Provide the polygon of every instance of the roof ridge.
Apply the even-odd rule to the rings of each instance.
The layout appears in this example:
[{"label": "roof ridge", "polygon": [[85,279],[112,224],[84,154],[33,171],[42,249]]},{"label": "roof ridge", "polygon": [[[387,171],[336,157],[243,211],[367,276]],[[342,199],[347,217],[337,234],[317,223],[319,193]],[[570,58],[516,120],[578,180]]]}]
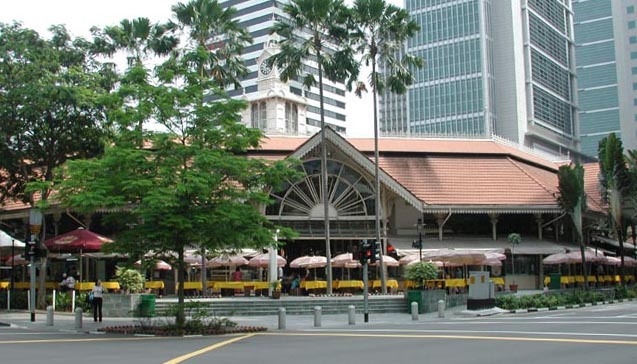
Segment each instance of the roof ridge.
[{"label": "roof ridge", "polygon": [[555,191],[552,190],[548,188],[545,184],[540,181],[533,175],[519,164],[519,162],[517,161],[509,155],[507,158],[510,162],[514,164],[520,171],[529,177],[537,184],[546,191],[554,197],[555,197]]}]

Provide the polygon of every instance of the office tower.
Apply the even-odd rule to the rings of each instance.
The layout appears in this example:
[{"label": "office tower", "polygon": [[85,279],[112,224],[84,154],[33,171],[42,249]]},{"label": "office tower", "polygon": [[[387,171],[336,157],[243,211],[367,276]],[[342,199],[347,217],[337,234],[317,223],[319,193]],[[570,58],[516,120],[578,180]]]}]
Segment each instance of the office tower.
[{"label": "office tower", "polygon": [[382,129],[387,136],[392,134],[391,116],[396,126],[405,121],[410,136],[431,136],[487,138],[498,136],[552,155],[566,155],[578,152],[575,80],[573,59],[572,14],[569,0],[406,0],[406,9],[422,29],[406,44],[406,52],[422,57],[425,63],[423,68],[415,72],[415,82],[405,98],[407,102],[406,115],[395,97],[383,97]]},{"label": "office tower", "polygon": [[599,141],[613,131],[621,138],[626,149],[637,149],[637,0],[612,1],[608,0],[574,0],[573,4],[579,103],[581,149],[584,154],[597,156]]},{"label": "office tower", "polygon": [[[271,74],[265,74],[259,70],[265,49],[272,27],[277,20],[285,16],[283,9],[286,0],[219,0],[220,5],[225,8],[231,6],[237,10],[235,18],[241,26],[249,31],[253,39],[253,44],[245,48],[243,56],[250,73],[242,81],[242,89],[229,91],[231,96],[251,100],[259,90],[258,82],[263,77],[269,78]],[[340,133],[346,133],[345,90],[345,85],[334,83],[324,79],[324,92],[325,122]],[[299,133],[304,130],[319,130],[315,127],[320,127],[320,114],[318,85],[309,90],[305,89],[299,80],[291,80],[287,86],[286,93],[290,93],[303,98],[308,102],[303,120],[299,120],[300,126],[296,129]],[[318,70],[315,63],[308,62],[302,72],[314,72],[318,80]],[[280,130],[276,133],[288,133]],[[246,120],[247,125],[251,122]]]}]

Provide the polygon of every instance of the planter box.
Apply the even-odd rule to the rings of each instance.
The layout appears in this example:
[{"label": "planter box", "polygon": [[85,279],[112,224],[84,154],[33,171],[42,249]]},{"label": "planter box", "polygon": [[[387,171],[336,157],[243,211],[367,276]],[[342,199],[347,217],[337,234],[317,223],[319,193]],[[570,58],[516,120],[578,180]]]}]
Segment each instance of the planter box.
[{"label": "planter box", "polygon": [[411,312],[411,302],[418,302],[418,313],[424,313],[433,312],[437,311],[437,305],[439,300],[442,300],[446,302],[446,290],[410,290],[405,292],[405,299],[407,300],[408,308],[409,312]]},{"label": "planter box", "polygon": [[132,311],[134,311],[141,301],[141,294],[107,294],[109,293],[103,295],[103,313],[104,317],[132,317]]}]

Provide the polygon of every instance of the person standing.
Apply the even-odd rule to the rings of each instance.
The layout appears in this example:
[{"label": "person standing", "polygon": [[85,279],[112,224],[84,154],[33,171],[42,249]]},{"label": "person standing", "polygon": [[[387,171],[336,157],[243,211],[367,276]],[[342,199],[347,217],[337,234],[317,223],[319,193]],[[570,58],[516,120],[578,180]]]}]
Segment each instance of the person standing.
[{"label": "person standing", "polygon": [[97,280],[96,284],[93,288],[91,293],[93,294],[93,298],[92,302],[94,322],[97,322],[99,317],[99,322],[102,322],[102,316],[103,294],[108,291],[101,285],[101,280]]}]

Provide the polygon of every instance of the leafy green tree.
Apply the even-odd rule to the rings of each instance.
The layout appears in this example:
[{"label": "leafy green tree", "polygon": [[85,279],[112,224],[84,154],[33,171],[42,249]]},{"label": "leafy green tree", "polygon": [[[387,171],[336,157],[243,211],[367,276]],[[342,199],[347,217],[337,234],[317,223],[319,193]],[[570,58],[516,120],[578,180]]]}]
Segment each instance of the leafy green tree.
[{"label": "leafy green tree", "polygon": [[[583,214],[586,210],[586,196],[584,186],[584,167],[580,164],[573,165],[564,165],[559,168],[558,173],[558,188],[559,192],[556,196],[557,203],[564,212],[569,215],[573,224],[575,230],[577,242],[580,247],[583,271],[584,277],[588,276],[585,252],[586,248],[583,236]],[[588,288],[588,283],[585,279],[585,288]]]},{"label": "leafy green tree", "polygon": [[[522,236],[518,233],[511,233],[507,236],[507,240],[511,245],[511,254],[512,272],[512,276],[516,276],[515,275],[515,247],[521,243],[522,241]],[[515,284],[515,278],[513,277],[513,284]]]},{"label": "leafy green tree", "polygon": [[[344,80],[349,77],[351,72],[356,72],[353,68],[354,62],[338,49],[335,52],[329,48],[344,44],[347,37],[347,31],[345,25],[347,17],[346,8],[342,0],[292,0],[282,8],[288,19],[282,19],[276,22],[272,31],[281,37],[280,52],[270,57],[267,61],[280,69],[280,77],[283,82],[298,78],[303,70],[304,63],[311,61],[315,62],[318,72],[319,101],[321,134],[321,194],[324,206],[325,246],[327,259],[327,291],[330,295],[332,291],[332,275],[330,238],[329,201],[327,169],[327,147],[325,139],[325,118],[323,80],[324,76],[333,81],[339,79]],[[314,74],[305,72],[302,76],[304,86],[308,89],[317,84]],[[337,60],[344,61],[337,64]]]},{"label": "leafy green tree", "polygon": [[[53,169],[69,160],[99,155],[103,150],[106,132],[103,126],[106,116],[103,99],[113,85],[115,76],[111,69],[100,64],[90,53],[90,43],[81,38],[73,38],[63,26],[51,26],[51,38],[43,38],[35,31],[24,28],[18,23],[10,24],[0,24],[0,169],[0,202],[11,199],[35,206],[35,195],[46,202],[51,191],[47,186],[33,190],[26,187],[30,181],[53,181]],[[43,258],[39,279],[38,306],[42,308],[46,305],[44,284],[47,258]]]},{"label": "leafy green tree", "polygon": [[622,284],[624,284],[625,265],[624,260],[625,223],[624,208],[624,202],[631,188],[631,182],[621,140],[612,133],[599,142],[600,186],[603,198],[608,207],[608,214],[611,224],[615,231],[619,242],[619,246],[621,261],[621,276]]},{"label": "leafy green tree", "polygon": [[[403,53],[405,42],[419,30],[417,23],[409,19],[408,11],[387,3],[385,0],[356,0],[351,10],[350,25],[353,29],[350,40],[354,53],[362,56],[362,63],[366,66],[371,66],[371,72],[367,80],[371,86],[373,95],[375,159],[376,213],[376,240],[381,243],[380,210],[380,189],[378,135],[378,109],[377,94],[387,89],[395,93],[402,94],[407,91],[407,87],[413,83],[413,77],[411,69],[422,67],[422,59]],[[364,82],[358,82],[355,92],[359,97],[367,88]],[[381,269],[382,292],[386,294],[385,269]],[[337,64],[346,64],[351,57],[344,59],[339,59]],[[379,64],[383,65],[383,75],[378,71]],[[356,77],[358,72],[353,73]]]},{"label": "leafy green tree", "polygon": [[[283,238],[292,236],[291,230],[275,226],[262,215],[259,208],[271,202],[266,186],[277,186],[284,181],[295,178],[297,174],[290,161],[272,162],[246,156],[247,150],[257,148],[263,136],[259,130],[246,128],[240,121],[240,111],[246,107],[245,102],[228,98],[221,89],[226,80],[235,77],[229,73],[221,79],[212,76],[219,65],[210,62],[236,63],[228,58],[240,56],[229,52],[222,61],[210,58],[200,42],[187,42],[172,52],[171,57],[156,69],[156,84],[146,83],[150,117],[166,131],[145,134],[147,148],[116,138],[101,158],[73,161],[60,170],[55,187],[63,204],[80,211],[94,211],[98,208],[111,208],[114,212],[106,215],[106,221],[135,222],[119,233],[113,246],[116,251],[128,252],[139,247],[139,242],[143,240],[145,249],[169,260],[177,272],[179,284],[176,324],[184,325],[184,253],[187,248],[201,247],[211,251],[273,246],[273,231],[278,228]],[[188,4],[202,6],[217,2],[196,0]],[[116,124],[125,111],[112,114]],[[218,98],[214,103],[205,102],[211,96]],[[190,25],[183,24],[183,29],[189,29]],[[128,123],[130,119],[123,117],[123,122]]]}]

